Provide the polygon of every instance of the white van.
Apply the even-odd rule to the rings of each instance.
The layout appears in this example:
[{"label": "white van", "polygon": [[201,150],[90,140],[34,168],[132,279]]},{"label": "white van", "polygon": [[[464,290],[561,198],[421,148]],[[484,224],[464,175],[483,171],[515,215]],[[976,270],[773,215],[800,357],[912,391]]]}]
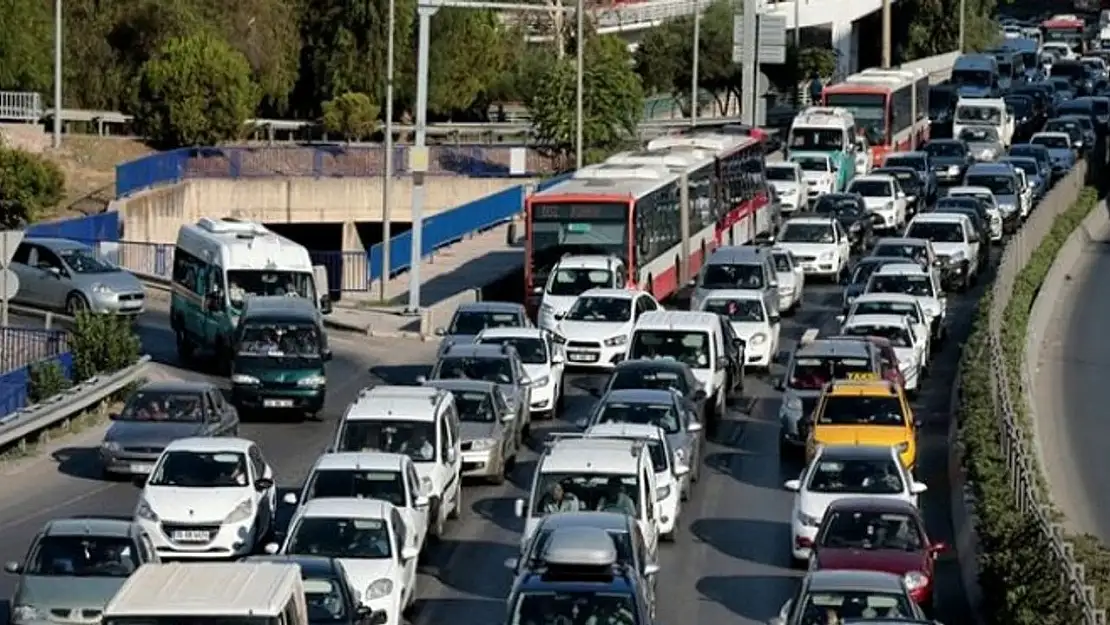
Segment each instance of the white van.
[{"label": "white van", "polygon": [[337,429],[331,452],[375,451],[404,454],[412,458],[420,480],[421,496],[427,497],[428,536],[438,540],[443,536],[447,519],[458,519],[461,509],[461,482],[462,460],[458,415],[453,393],[429,386],[396,386],[385,385],[362,390],[346,410]]},{"label": "white van", "polygon": [[963,129],[971,127],[990,127],[995,129],[1004,148],[1009,150],[1015,129],[1015,121],[1003,99],[999,98],[961,98],[957,100],[953,125],[953,137],[959,137]]},{"label": "white van", "polygon": [[761,291],[767,299],[769,305],[778,311],[778,280],[770,248],[751,246],[726,246],[715,249],[698,273],[695,280],[695,288],[690,304],[690,310],[700,310],[702,301],[710,291],[717,289],[739,289]]},{"label": "white van", "polygon": [[186,224],[180,227],[174,252],[172,281],[171,326],[175,333],[179,355],[186,360],[198,349],[211,350],[218,356],[225,356],[233,344],[231,337],[249,296],[296,296],[313,301],[323,315],[331,311],[325,272],[320,268],[314,268],[308,252],[304,247],[267,229],[260,224],[230,219],[201,218],[196,224]]},{"label": "white van", "polygon": [[182,622],[233,622],[245,625],[309,625],[300,566],[289,563],[180,563],[145,564],[126,580],[106,606],[98,622],[107,625],[177,625]]},{"label": "white van", "polygon": [[[537,463],[528,500],[516,499],[515,515],[526,520],[521,539],[521,553],[525,550],[542,517],[549,513],[599,510],[624,512],[637,520],[649,552],[655,552],[658,546],[662,509],[658,494],[654,468],[644,440],[599,438],[579,433],[552,434]],[[624,498],[619,499],[610,487],[618,483]]]},{"label": "white van", "polygon": [[557,323],[556,316],[567,313],[579,295],[588,290],[596,288],[624,288],[627,270],[623,261],[614,256],[592,255],[571,255],[561,258],[552,269],[545,286],[536,286],[534,295],[539,295],[541,299],[537,321],[538,328],[551,331]]}]

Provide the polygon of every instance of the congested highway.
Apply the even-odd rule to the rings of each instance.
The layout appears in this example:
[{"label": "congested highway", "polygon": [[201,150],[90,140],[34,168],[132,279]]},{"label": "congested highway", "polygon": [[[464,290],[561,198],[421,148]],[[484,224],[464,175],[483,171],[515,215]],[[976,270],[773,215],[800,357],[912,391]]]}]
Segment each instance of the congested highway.
[{"label": "congested highway", "polygon": [[[675,543],[662,546],[658,622],[763,623],[775,616],[798,584],[802,573],[791,566],[789,521],[793,494],[781,488],[783,481],[797,477],[800,462],[779,460],[778,394],[766,378],[748,377],[744,400],[736,404],[705,455],[706,470],[687,508]],[[415,623],[436,623],[448,618],[474,624],[501,621],[512,577],[503,561],[516,555],[522,522],[513,515],[513,501],[530,484],[535,455],[531,452],[503,486],[466,485],[462,518],[449,526],[447,535],[421,572]],[[332,382],[320,421],[297,423],[245,423],[240,435],[259,442],[283,489],[298,488],[316,457],[324,450],[345,407],[363,386],[384,383],[412,383],[433,363],[435,344],[334,336],[328,376]],[[0,547],[9,558],[22,558],[35,533],[51,518],[85,514],[132,515],[138,491],[131,483],[100,481],[96,459],[97,431],[63,443],[55,454],[57,468],[36,467],[7,477],[1,491],[7,504],[0,516]],[[920,420],[918,477],[930,486],[921,504],[931,537],[952,543],[946,461],[949,394],[960,341],[967,328],[972,296],[951,298],[952,336],[935,359],[931,376],[914,405]],[[810,284],[801,311],[784,320],[781,351],[790,351],[804,330],[815,326],[832,333],[841,302],[841,288],[835,285]],[[146,313],[140,329],[144,348],[172,374],[196,378],[205,375],[179,369],[164,308]],[[942,557],[937,573],[938,618],[945,623],[962,623],[967,614],[958,568],[952,558]],[[571,423],[586,414],[595,400],[582,390],[582,378],[569,382],[567,408],[559,421],[534,428],[533,445],[553,429],[572,429]],[[10,596],[16,578],[4,576],[0,596]]]}]

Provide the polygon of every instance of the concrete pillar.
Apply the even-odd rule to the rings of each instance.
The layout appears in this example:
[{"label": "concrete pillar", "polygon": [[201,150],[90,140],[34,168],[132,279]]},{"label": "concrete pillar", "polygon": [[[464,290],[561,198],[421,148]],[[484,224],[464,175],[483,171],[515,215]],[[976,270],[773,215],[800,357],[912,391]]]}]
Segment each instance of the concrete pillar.
[{"label": "concrete pillar", "polygon": [[[359,235],[356,222],[352,221],[344,221],[342,227],[342,251],[339,255],[339,269],[338,276],[334,270],[329,271],[329,285],[331,289],[337,289],[343,291],[362,291],[370,289],[369,276],[369,259],[366,253],[366,249]],[[339,284],[330,284],[338,280]]]},{"label": "concrete pillar", "polygon": [[852,72],[852,68],[856,61],[855,50],[853,44],[853,25],[851,21],[833,22],[831,30],[831,46],[837,54],[837,79],[841,80]]},{"label": "concrete pillar", "polygon": [[365,251],[365,247],[362,242],[358,231],[356,222],[352,221],[345,221],[342,226],[342,251]]}]

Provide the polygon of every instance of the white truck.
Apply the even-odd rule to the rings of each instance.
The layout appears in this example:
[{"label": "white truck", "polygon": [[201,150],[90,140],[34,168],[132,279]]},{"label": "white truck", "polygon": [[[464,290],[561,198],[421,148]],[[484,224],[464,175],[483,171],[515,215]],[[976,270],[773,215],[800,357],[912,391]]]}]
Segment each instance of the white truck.
[{"label": "white truck", "polygon": [[1015,129],[1015,121],[1003,99],[999,98],[961,98],[957,102],[954,119],[953,132],[953,137],[959,137],[963,129],[970,127],[990,127],[995,129],[1004,148],[1008,150],[1011,145]]}]

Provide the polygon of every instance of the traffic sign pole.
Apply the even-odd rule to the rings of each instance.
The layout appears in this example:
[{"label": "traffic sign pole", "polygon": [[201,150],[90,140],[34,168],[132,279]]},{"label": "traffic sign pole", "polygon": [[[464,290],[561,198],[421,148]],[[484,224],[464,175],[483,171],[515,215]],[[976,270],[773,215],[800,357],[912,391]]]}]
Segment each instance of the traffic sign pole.
[{"label": "traffic sign pole", "polygon": [[19,285],[17,276],[10,269],[11,260],[24,236],[22,231],[2,231],[0,235],[0,325],[7,327],[9,323],[9,301],[18,291]]}]

